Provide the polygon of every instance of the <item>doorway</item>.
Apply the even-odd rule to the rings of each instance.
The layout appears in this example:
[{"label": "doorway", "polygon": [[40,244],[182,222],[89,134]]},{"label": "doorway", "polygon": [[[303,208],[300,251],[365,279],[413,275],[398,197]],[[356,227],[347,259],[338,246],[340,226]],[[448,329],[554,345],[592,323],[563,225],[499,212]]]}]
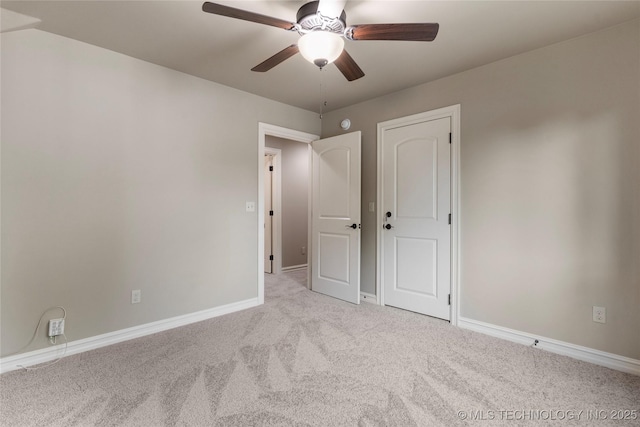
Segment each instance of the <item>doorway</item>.
[{"label": "doorway", "polygon": [[[265,272],[275,274],[303,269],[307,267],[309,192],[309,145],[297,141],[266,135],[265,161],[272,159],[274,164],[265,165]],[[274,227],[270,234],[270,226]],[[272,264],[272,272],[268,267]],[[269,196],[272,195],[272,204]]]},{"label": "doorway", "polygon": [[[263,305],[264,301],[265,249],[265,193],[264,158],[267,147],[266,146],[267,135],[288,140],[307,144],[307,151],[310,151],[310,142],[320,139],[318,135],[311,134],[265,123],[259,123],[258,148],[258,218],[257,227],[258,225],[258,303]],[[307,235],[307,242],[311,242],[311,234],[309,229]],[[308,223],[310,225],[310,212],[307,213]],[[308,259],[309,252],[307,251],[307,264],[309,264]],[[307,287],[310,287],[310,283],[307,279]],[[312,201],[308,200],[309,206]],[[274,254],[275,259],[278,254]]]},{"label": "doorway", "polygon": [[[265,175],[264,155],[268,153],[267,140],[271,148],[280,139],[282,155],[282,208],[281,248],[285,247],[284,229],[303,222],[304,227],[297,230],[297,237],[307,235],[302,247],[293,245],[294,251],[300,251],[295,255],[304,265],[283,261],[281,270],[294,271],[299,268],[306,268],[307,288],[356,304],[360,303],[360,191],[361,133],[355,132],[321,140],[312,135],[260,123],[259,136],[259,188],[258,211],[259,257],[258,261],[259,273],[258,302],[264,303],[265,267],[276,259],[265,259],[265,254],[270,248],[265,238],[265,216],[271,217],[271,210],[264,208],[269,205],[266,183],[272,178]],[[299,205],[297,214],[285,216],[285,196],[295,191],[285,190],[283,186],[291,184],[306,187],[306,203]],[[284,179],[287,159],[284,151],[287,145],[298,151],[298,156],[291,156],[295,164],[307,164],[303,178]],[[304,149],[300,150],[301,142],[305,142]],[[276,251],[273,258],[279,258]],[[284,253],[280,258],[285,259]]]}]

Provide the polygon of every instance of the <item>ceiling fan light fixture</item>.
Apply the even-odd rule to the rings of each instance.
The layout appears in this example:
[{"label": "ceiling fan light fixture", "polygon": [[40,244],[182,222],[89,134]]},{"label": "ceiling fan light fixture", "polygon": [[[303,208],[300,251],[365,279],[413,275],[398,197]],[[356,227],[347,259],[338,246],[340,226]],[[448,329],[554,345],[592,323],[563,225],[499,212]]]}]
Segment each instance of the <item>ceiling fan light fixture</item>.
[{"label": "ceiling fan light fixture", "polygon": [[303,35],[298,42],[298,47],[300,52],[305,59],[310,62],[321,68],[330,63],[334,62],[341,54],[344,48],[344,40],[340,34],[319,30],[313,31]]}]

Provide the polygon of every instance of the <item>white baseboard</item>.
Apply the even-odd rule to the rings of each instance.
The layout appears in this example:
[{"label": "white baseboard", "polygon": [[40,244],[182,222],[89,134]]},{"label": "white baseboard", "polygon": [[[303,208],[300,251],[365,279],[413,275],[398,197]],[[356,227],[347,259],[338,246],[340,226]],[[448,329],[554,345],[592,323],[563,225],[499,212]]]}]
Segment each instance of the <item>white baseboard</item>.
[{"label": "white baseboard", "polygon": [[471,319],[459,317],[458,322],[459,327],[471,330],[510,341],[526,345],[531,345],[538,339],[536,347],[554,353],[567,356],[598,365],[640,376],[640,360],[630,358],[586,347],[510,329]]},{"label": "white baseboard", "polygon": [[224,315],[254,307],[259,305],[257,297],[251,299],[175,317],[116,331],[79,340],[69,342],[65,353],[63,344],[49,347],[0,359],[0,374],[25,367],[52,361],[62,356],[63,352],[65,357],[148,335]]},{"label": "white baseboard", "polygon": [[302,264],[300,265],[296,265],[292,266],[282,267],[281,271],[284,272],[289,272],[302,269],[307,268],[308,265],[306,264]]},{"label": "white baseboard", "polygon": [[376,295],[364,292],[360,292],[360,301],[378,305],[378,301],[377,300]]}]

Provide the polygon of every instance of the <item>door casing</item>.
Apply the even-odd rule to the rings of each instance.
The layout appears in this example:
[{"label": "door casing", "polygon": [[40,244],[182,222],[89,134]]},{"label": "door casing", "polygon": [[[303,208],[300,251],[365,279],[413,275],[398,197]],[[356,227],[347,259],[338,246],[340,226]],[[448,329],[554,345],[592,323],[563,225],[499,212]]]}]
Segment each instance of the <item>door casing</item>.
[{"label": "door casing", "polygon": [[384,305],[384,292],[382,284],[382,272],[381,268],[383,257],[382,249],[383,235],[382,231],[383,223],[383,214],[380,210],[382,199],[382,138],[384,130],[442,118],[450,118],[452,135],[451,148],[451,218],[451,318],[450,323],[454,326],[458,324],[460,292],[459,249],[459,230],[460,216],[459,209],[460,119],[460,104],[378,123],[377,128],[377,199],[376,204],[377,208],[376,233],[376,295],[378,304]]}]

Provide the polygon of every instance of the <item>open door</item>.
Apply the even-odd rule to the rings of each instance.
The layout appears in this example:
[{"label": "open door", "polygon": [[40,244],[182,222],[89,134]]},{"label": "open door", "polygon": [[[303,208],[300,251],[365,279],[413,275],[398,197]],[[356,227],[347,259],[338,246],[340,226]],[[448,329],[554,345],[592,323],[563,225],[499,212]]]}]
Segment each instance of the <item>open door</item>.
[{"label": "open door", "polygon": [[360,229],[361,219],[361,134],[360,131],[312,142],[312,232],[311,289],[315,291],[356,304],[360,302],[360,249],[361,233]]}]

